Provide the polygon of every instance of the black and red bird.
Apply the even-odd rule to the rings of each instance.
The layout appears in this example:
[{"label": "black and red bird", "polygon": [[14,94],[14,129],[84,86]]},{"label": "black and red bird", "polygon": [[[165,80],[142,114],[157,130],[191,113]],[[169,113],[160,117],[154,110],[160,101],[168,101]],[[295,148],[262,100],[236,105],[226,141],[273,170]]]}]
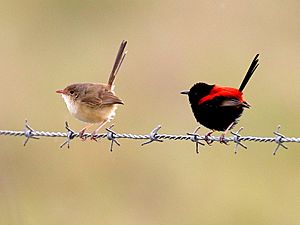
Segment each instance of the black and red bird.
[{"label": "black and red bird", "polygon": [[258,58],[259,54],[257,54],[253,60],[239,88],[239,89],[234,88],[230,87],[223,87],[215,85],[211,85],[204,83],[200,82],[195,84],[189,91],[182,91],[181,94],[186,94],[188,95],[192,110],[197,121],[201,124],[213,131],[226,131],[230,129],[236,124],[244,109],[245,108],[249,108],[250,106],[245,100],[243,96],[243,90],[258,66]]}]

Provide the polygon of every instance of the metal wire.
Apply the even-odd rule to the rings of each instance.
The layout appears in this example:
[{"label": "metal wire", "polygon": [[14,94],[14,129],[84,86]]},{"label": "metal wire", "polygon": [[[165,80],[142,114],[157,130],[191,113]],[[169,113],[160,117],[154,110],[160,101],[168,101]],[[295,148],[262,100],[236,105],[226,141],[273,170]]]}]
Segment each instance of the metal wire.
[{"label": "metal wire", "polygon": [[279,133],[280,126],[277,127],[276,131],[273,131],[274,137],[240,136],[240,133],[243,128],[241,128],[236,132],[231,132],[232,136],[228,137],[220,136],[220,137],[208,135],[198,135],[197,133],[200,128],[199,126],[194,132],[182,135],[166,134],[160,134],[157,132],[161,129],[160,125],[155,128],[148,134],[141,135],[124,133],[118,133],[112,130],[113,125],[105,130],[108,132],[94,135],[91,133],[84,133],[81,137],[78,132],[73,131],[69,126],[66,121],[65,126],[67,132],[59,132],[37,131],[30,127],[26,119],[25,123],[25,127],[23,131],[0,130],[0,135],[13,136],[25,136],[24,147],[30,139],[39,139],[39,137],[62,137],[67,139],[60,146],[62,149],[66,144],[69,149],[70,143],[74,138],[79,138],[79,137],[84,139],[91,138],[94,140],[101,139],[107,139],[111,142],[110,149],[111,152],[113,148],[113,144],[121,145],[116,139],[127,139],[144,140],[146,141],[140,145],[144,146],[153,142],[163,142],[163,140],[170,140],[191,141],[196,144],[196,153],[199,153],[199,145],[203,145],[207,144],[210,145],[214,142],[218,142],[226,144],[230,142],[235,142],[234,152],[237,153],[238,145],[246,149],[248,147],[241,141],[264,142],[276,142],[276,147],[274,151],[273,150],[273,155],[275,155],[280,147],[287,148],[283,143],[287,143],[291,142],[296,143],[300,143],[300,138],[292,137],[285,137],[283,134]]}]

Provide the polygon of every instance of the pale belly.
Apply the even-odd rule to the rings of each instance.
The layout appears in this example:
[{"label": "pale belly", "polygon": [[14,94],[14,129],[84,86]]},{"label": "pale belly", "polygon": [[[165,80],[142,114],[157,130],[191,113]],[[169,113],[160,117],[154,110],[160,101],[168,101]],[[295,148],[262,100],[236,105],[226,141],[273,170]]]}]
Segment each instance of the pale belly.
[{"label": "pale belly", "polygon": [[115,116],[115,112],[117,108],[117,105],[107,105],[97,108],[93,108],[86,106],[88,105],[80,104],[76,103],[76,102],[71,104],[70,100],[66,95],[66,98],[64,98],[65,102],[70,113],[76,118],[84,122],[91,123],[100,123],[106,120],[109,121]]}]

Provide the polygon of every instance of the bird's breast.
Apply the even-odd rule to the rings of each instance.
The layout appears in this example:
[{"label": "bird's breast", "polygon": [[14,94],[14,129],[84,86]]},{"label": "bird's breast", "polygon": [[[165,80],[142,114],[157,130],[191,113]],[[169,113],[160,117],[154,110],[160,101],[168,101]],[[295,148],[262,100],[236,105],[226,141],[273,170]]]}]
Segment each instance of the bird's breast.
[{"label": "bird's breast", "polygon": [[84,122],[91,123],[100,123],[106,120],[110,121],[115,116],[115,112],[117,108],[117,105],[105,105],[98,107],[91,107],[86,104],[80,102],[72,99],[69,96],[63,95],[64,100],[69,111],[75,118]]}]

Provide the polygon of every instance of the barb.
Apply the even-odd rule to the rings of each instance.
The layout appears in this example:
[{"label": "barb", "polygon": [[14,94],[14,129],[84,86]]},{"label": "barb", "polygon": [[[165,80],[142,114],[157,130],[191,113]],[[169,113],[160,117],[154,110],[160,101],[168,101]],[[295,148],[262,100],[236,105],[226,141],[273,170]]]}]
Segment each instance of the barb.
[{"label": "barb", "polygon": [[150,140],[145,142],[141,144],[143,146],[151,143],[155,141],[158,142],[163,142],[163,140],[159,140],[158,137],[159,137],[158,130],[161,129],[161,125],[159,125],[151,131],[149,137]]},{"label": "barb", "polygon": [[[112,130],[113,125],[105,130],[108,132],[99,134],[85,133],[84,136],[87,137],[92,137],[96,139],[107,139],[111,142],[110,149],[111,152],[113,148],[113,144],[120,146],[120,144],[117,139],[122,139],[145,140],[142,144],[142,146],[155,142],[159,142],[160,143],[167,139],[174,141],[193,141],[196,145],[196,153],[199,153],[199,145],[205,145],[200,141],[204,141],[208,138],[204,135],[197,134],[200,128],[199,126],[194,132],[183,135],[169,134],[161,134],[157,132],[161,129],[160,125],[155,128],[148,134],[142,135],[122,133],[118,133]],[[276,137],[242,136],[240,133],[243,128],[241,128],[236,132],[231,132],[232,136],[228,137],[224,137],[224,141],[229,142],[235,142],[234,152],[237,153],[238,146],[241,146],[247,150],[247,146],[243,142],[249,141],[250,142],[272,142],[276,143],[276,147],[273,153],[275,156],[281,146],[282,147],[287,150],[287,146],[283,143],[300,143],[300,138],[292,137],[287,137],[279,132],[280,127],[279,125],[273,133]],[[66,132],[51,132],[39,131],[35,130],[29,126],[27,119],[25,122],[25,127],[23,131],[0,130],[0,136],[25,136],[26,138],[23,144],[24,146],[28,143],[29,139],[39,139],[39,137],[61,137],[67,139],[60,145],[60,149],[61,148],[67,145],[68,148],[70,148],[70,142],[76,138],[80,137],[79,133],[72,130],[66,121],[65,126]],[[213,142],[220,142],[220,137],[214,136],[210,136],[209,139]]]},{"label": "barb", "polygon": [[25,120],[25,123],[24,134],[26,138],[23,144],[24,148],[28,142],[30,138],[33,139],[40,139],[36,137],[34,137],[34,131],[29,125],[27,120]]},{"label": "barb", "polygon": [[280,133],[279,132],[279,131],[281,127],[279,124],[275,132],[272,132],[276,135],[275,139],[275,143],[276,141],[277,145],[273,153],[273,155],[276,155],[277,151],[278,151],[279,147],[283,147],[284,149],[288,149],[284,144],[283,146],[283,142],[282,139],[287,137],[285,137],[285,136]]},{"label": "barb", "polygon": [[203,144],[203,143],[199,141],[199,137],[200,137],[197,133],[200,129],[202,127],[198,126],[200,127],[197,127],[193,133],[188,133],[186,134],[191,136],[190,139],[193,143],[194,141],[196,145],[196,153],[199,154],[199,144],[203,146],[206,144]]},{"label": "barb", "polygon": [[65,123],[65,127],[67,131],[67,139],[64,143],[60,145],[60,149],[61,148],[67,144],[67,148],[70,148],[70,141],[76,137],[76,135],[74,131],[70,128],[69,127],[67,120]]},{"label": "barb", "polygon": [[231,134],[233,134],[233,141],[236,143],[234,149],[235,150],[234,153],[237,154],[237,150],[239,145],[243,147],[245,149],[247,149],[247,146],[240,142],[242,141],[240,141],[241,135],[239,134],[243,129],[243,127],[242,127],[236,132],[232,132],[231,130]]},{"label": "barb", "polygon": [[111,153],[113,149],[113,144],[116,143],[119,147],[120,145],[120,144],[116,139],[116,137],[117,133],[111,129],[114,125],[112,125],[108,128],[106,128],[107,132],[107,136],[106,134],[107,139],[111,141],[110,149]]}]

